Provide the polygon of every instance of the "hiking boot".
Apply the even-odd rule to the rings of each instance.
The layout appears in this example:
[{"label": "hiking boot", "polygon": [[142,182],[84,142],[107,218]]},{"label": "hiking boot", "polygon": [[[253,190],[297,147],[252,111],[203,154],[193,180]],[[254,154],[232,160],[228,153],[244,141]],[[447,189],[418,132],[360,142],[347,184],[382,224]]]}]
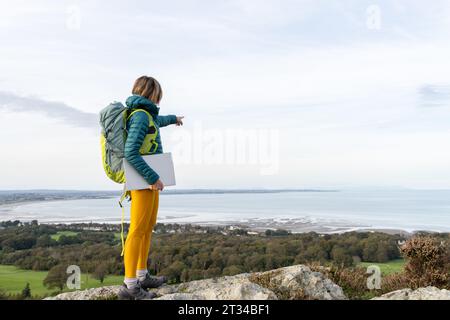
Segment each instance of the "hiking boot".
[{"label": "hiking boot", "polygon": [[145,279],[142,281],[138,280],[139,285],[145,290],[152,288],[157,288],[166,283],[168,279],[167,278],[166,276],[150,276],[147,272]]},{"label": "hiking boot", "polygon": [[152,299],[156,297],[156,293],[152,292],[149,292],[144,289],[139,285],[131,289],[128,289],[128,288],[124,283],[120,289],[119,288],[118,296],[119,300],[148,300]]}]

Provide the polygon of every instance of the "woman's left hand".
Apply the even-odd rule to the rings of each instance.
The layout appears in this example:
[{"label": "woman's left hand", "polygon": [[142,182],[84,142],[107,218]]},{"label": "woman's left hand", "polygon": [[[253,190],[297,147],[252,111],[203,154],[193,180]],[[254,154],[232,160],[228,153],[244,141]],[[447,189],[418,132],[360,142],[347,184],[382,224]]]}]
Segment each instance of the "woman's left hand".
[{"label": "woman's left hand", "polygon": [[184,116],[177,116],[176,119],[176,125],[178,126],[182,126],[183,124],[183,120]]}]

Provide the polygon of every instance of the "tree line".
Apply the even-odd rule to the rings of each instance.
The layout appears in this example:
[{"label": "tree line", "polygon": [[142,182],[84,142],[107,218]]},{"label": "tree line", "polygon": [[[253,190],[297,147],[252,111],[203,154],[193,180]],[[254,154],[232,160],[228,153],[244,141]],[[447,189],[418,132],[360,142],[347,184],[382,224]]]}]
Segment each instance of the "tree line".
[{"label": "tree line", "polygon": [[[172,232],[182,227],[178,225],[171,226],[158,224],[155,229],[149,261],[149,269],[153,274],[167,274],[172,282],[187,281],[215,276],[236,274],[242,272],[263,271],[294,264],[315,261],[325,264],[331,262],[349,267],[360,261],[384,262],[401,257],[397,242],[404,240],[404,236],[365,232],[361,233],[355,232],[341,234],[323,235],[315,233],[293,234],[283,230],[270,231],[257,235],[248,235],[245,230],[237,229],[227,234],[222,233],[223,229],[197,227],[190,229],[184,225],[184,232]],[[59,265],[79,265],[84,272],[123,275],[120,241],[113,232],[105,231],[80,230],[74,235],[60,235],[57,239],[53,236],[62,230],[51,225],[33,223],[23,225],[7,224],[0,231],[0,264],[13,265],[23,269],[42,271],[49,270]]]}]

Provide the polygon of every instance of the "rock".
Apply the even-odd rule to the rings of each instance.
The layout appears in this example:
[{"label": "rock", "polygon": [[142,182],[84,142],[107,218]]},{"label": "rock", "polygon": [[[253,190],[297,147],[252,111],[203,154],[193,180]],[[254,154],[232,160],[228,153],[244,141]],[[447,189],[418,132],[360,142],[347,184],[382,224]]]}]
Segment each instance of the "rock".
[{"label": "rock", "polygon": [[179,285],[164,285],[156,289],[151,289],[156,292],[159,296],[172,294],[177,293]]},{"label": "rock", "polygon": [[178,288],[179,291],[187,293],[194,293],[206,300],[272,300],[277,299],[277,296],[270,290],[250,281],[248,274],[240,274],[240,275],[220,277],[220,278],[201,280],[193,281],[181,284]]},{"label": "rock", "polygon": [[120,286],[105,286],[107,287],[94,288],[78,291],[63,293],[53,297],[48,297],[44,300],[104,300],[117,299],[117,294],[119,290]]},{"label": "rock", "polygon": [[203,296],[201,296],[191,293],[173,293],[171,294],[167,294],[156,298],[153,300],[205,300]]},{"label": "rock", "polygon": [[450,300],[450,291],[445,289],[439,289],[435,287],[427,287],[425,288],[420,288],[415,290],[409,289],[403,289],[391,292],[383,295],[379,297],[374,298],[371,300]]},{"label": "rock", "polygon": [[256,282],[274,291],[280,299],[288,299],[329,300],[346,300],[347,298],[341,288],[321,273],[319,272],[313,272],[309,267],[302,265],[297,265],[264,272],[256,273],[251,276]]},{"label": "rock", "polygon": [[[152,291],[157,294],[157,300],[265,300],[288,299],[341,300],[347,299],[340,287],[335,284],[321,273],[311,271],[307,266],[297,265],[265,272],[246,273],[230,276],[194,281],[173,285],[165,285]],[[60,300],[90,300],[117,299],[117,292],[121,286],[109,286],[65,293],[45,299]]]}]

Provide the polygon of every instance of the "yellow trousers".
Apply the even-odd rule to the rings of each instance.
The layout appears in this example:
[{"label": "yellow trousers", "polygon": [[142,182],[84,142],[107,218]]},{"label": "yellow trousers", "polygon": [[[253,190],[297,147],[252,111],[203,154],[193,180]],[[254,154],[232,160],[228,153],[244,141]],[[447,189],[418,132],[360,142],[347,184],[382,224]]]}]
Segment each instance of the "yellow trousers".
[{"label": "yellow trousers", "polygon": [[136,270],[147,270],[147,263],[150,247],[153,228],[156,223],[159,201],[159,191],[147,189],[145,190],[139,190],[131,191],[131,206],[130,225],[125,244],[124,256],[125,272],[125,277],[130,278],[136,278]]}]

